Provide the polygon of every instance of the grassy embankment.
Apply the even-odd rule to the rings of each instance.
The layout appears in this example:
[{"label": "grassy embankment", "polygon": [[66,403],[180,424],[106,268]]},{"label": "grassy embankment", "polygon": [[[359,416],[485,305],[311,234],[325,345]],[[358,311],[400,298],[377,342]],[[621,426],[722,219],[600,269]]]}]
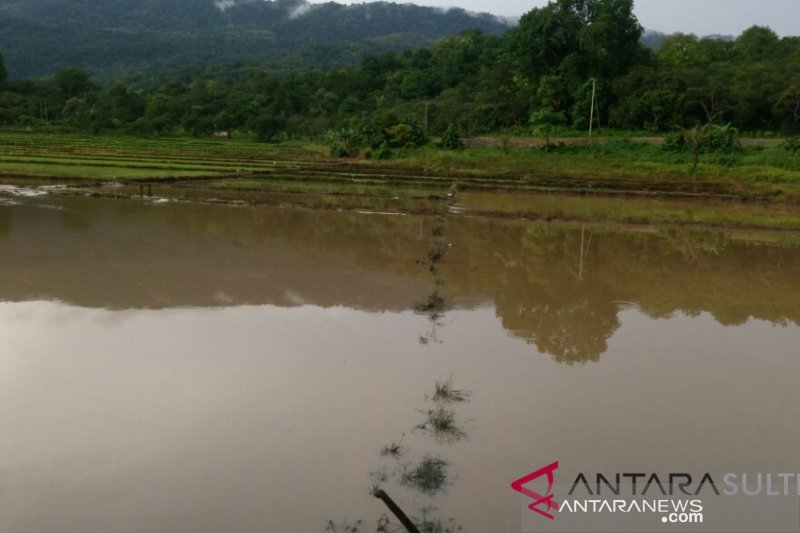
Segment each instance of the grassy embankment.
[{"label": "grassy embankment", "polygon": [[70,192],[121,196],[139,193],[138,183],[155,183],[155,194],[218,201],[291,204],[318,207],[423,212],[465,211],[495,216],[643,224],[674,224],[800,229],[800,155],[775,146],[747,146],[733,163],[707,154],[693,173],[690,153],[670,153],[653,144],[615,139],[563,146],[550,151],[513,142],[494,142],[495,146],[474,147],[459,151],[446,151],[432,147],[396,152],[393,160],[342,160],[329,157],[325,146],[302,141],[270,145],[238,140],[154,139],[52,135],[0,131],[0,181],[9,184],[68,184]]}]

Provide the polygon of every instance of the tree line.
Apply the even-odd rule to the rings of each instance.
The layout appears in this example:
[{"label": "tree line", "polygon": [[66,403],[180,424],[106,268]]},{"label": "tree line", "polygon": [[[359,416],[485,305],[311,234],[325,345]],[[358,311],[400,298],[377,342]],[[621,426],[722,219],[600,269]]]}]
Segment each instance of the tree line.
[{"label": "tree line", "polygon": [[295,137],[320,137],[326,132],[336,131],[340,140],[351,132],[369,131],[380,142],[415,144],[454,128],[468,135],[495,132],[537,133],[588,129],[594,90],[598,123],[605,127],[638,131],[667,132],[713,124],[728,124],[743,131],[796,135],[800,121],[800,37],[780,37],[768,28],[755,26],[730,41],[677,34],[666,37],[654,51],[641,44],[643,29],[633,13],[633,0],[556,0],[523,16],[518,25],[500,37],[472,30],[444,39],[431,48],[366,56],[357,67],[278,72],[263,68],[197,71],[191,75],[165,73],[153,84],[118,81],[101,87],[79,68],[68,68],[46,78],[10,82],[0,56],[0,124],[23,127],[55,127],[88,132],[118,131],[142,135],[184,134],[203,136],[222,131],[252,135],[263,141]]}]

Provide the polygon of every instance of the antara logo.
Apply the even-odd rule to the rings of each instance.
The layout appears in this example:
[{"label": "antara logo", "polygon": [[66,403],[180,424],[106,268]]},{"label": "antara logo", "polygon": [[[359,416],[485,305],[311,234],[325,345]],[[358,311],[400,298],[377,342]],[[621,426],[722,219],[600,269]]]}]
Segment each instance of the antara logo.
[{"label": "antara logo", "polygon": [[[555,480],[554,475],[554,471],[558,469],[559,463],[557,461],[545,467],[515,481],[510,485],[514,490],[534,500],[528,507],[531,510],[550,520],[556,519],[550,510],[558,510],[559,506],[554,500],[554,496],[552,492]],[[547,483],[547,489],[543,495],[532,490],[526,486],[542,477],[546,477]]]}]

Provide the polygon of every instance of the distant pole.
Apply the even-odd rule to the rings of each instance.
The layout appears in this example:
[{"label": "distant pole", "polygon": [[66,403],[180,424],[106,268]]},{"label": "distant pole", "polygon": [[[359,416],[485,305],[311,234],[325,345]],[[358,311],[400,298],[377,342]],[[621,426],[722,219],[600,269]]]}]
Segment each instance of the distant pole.
[{"label": "distant pole", "polygon": [[426,134],[427,134],[428,130],[429,114],[429,102],[425,102],[425,109],[424,126]]},{"label": "distant pole", "polygon": [[590,116],[589,133],[589,137],[592,137],[593,133],[594,114],[596,97],[596,79],[592,79],[593,86],[592,87],[592,92],[591,105]]}]

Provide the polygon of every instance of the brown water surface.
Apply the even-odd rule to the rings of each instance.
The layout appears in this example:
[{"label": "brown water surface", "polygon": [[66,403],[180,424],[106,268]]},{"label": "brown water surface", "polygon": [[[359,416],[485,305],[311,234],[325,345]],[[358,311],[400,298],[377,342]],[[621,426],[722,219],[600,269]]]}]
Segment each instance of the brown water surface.
[{"label": "brown water surface", "polygon": [[[394,216],[286,209],[43,197],[3,197],[0,209],[0,531],[11,533],[133,533],[310,532],[361,519],[369,532],[385,507],[368,493],[377,481],[412,515],[432,506],[431,515],[474,532],[520,531],[519,499],[508,487],[513,480],[556,459],[570,472],[795,472],[800,471],[800,248],[731,240],[725,233],[672,230],[649,234],[486,219]],[[433,404],[434,383],[451,377],[454,387],[472,392],[467,402],[451,404],[459,431],[449,436],[418,429]],[[446,487],[430,496],[401,480],[428,453],[448,462]],[[381,448],[402,438],[401,458],[381,456]]]}]

